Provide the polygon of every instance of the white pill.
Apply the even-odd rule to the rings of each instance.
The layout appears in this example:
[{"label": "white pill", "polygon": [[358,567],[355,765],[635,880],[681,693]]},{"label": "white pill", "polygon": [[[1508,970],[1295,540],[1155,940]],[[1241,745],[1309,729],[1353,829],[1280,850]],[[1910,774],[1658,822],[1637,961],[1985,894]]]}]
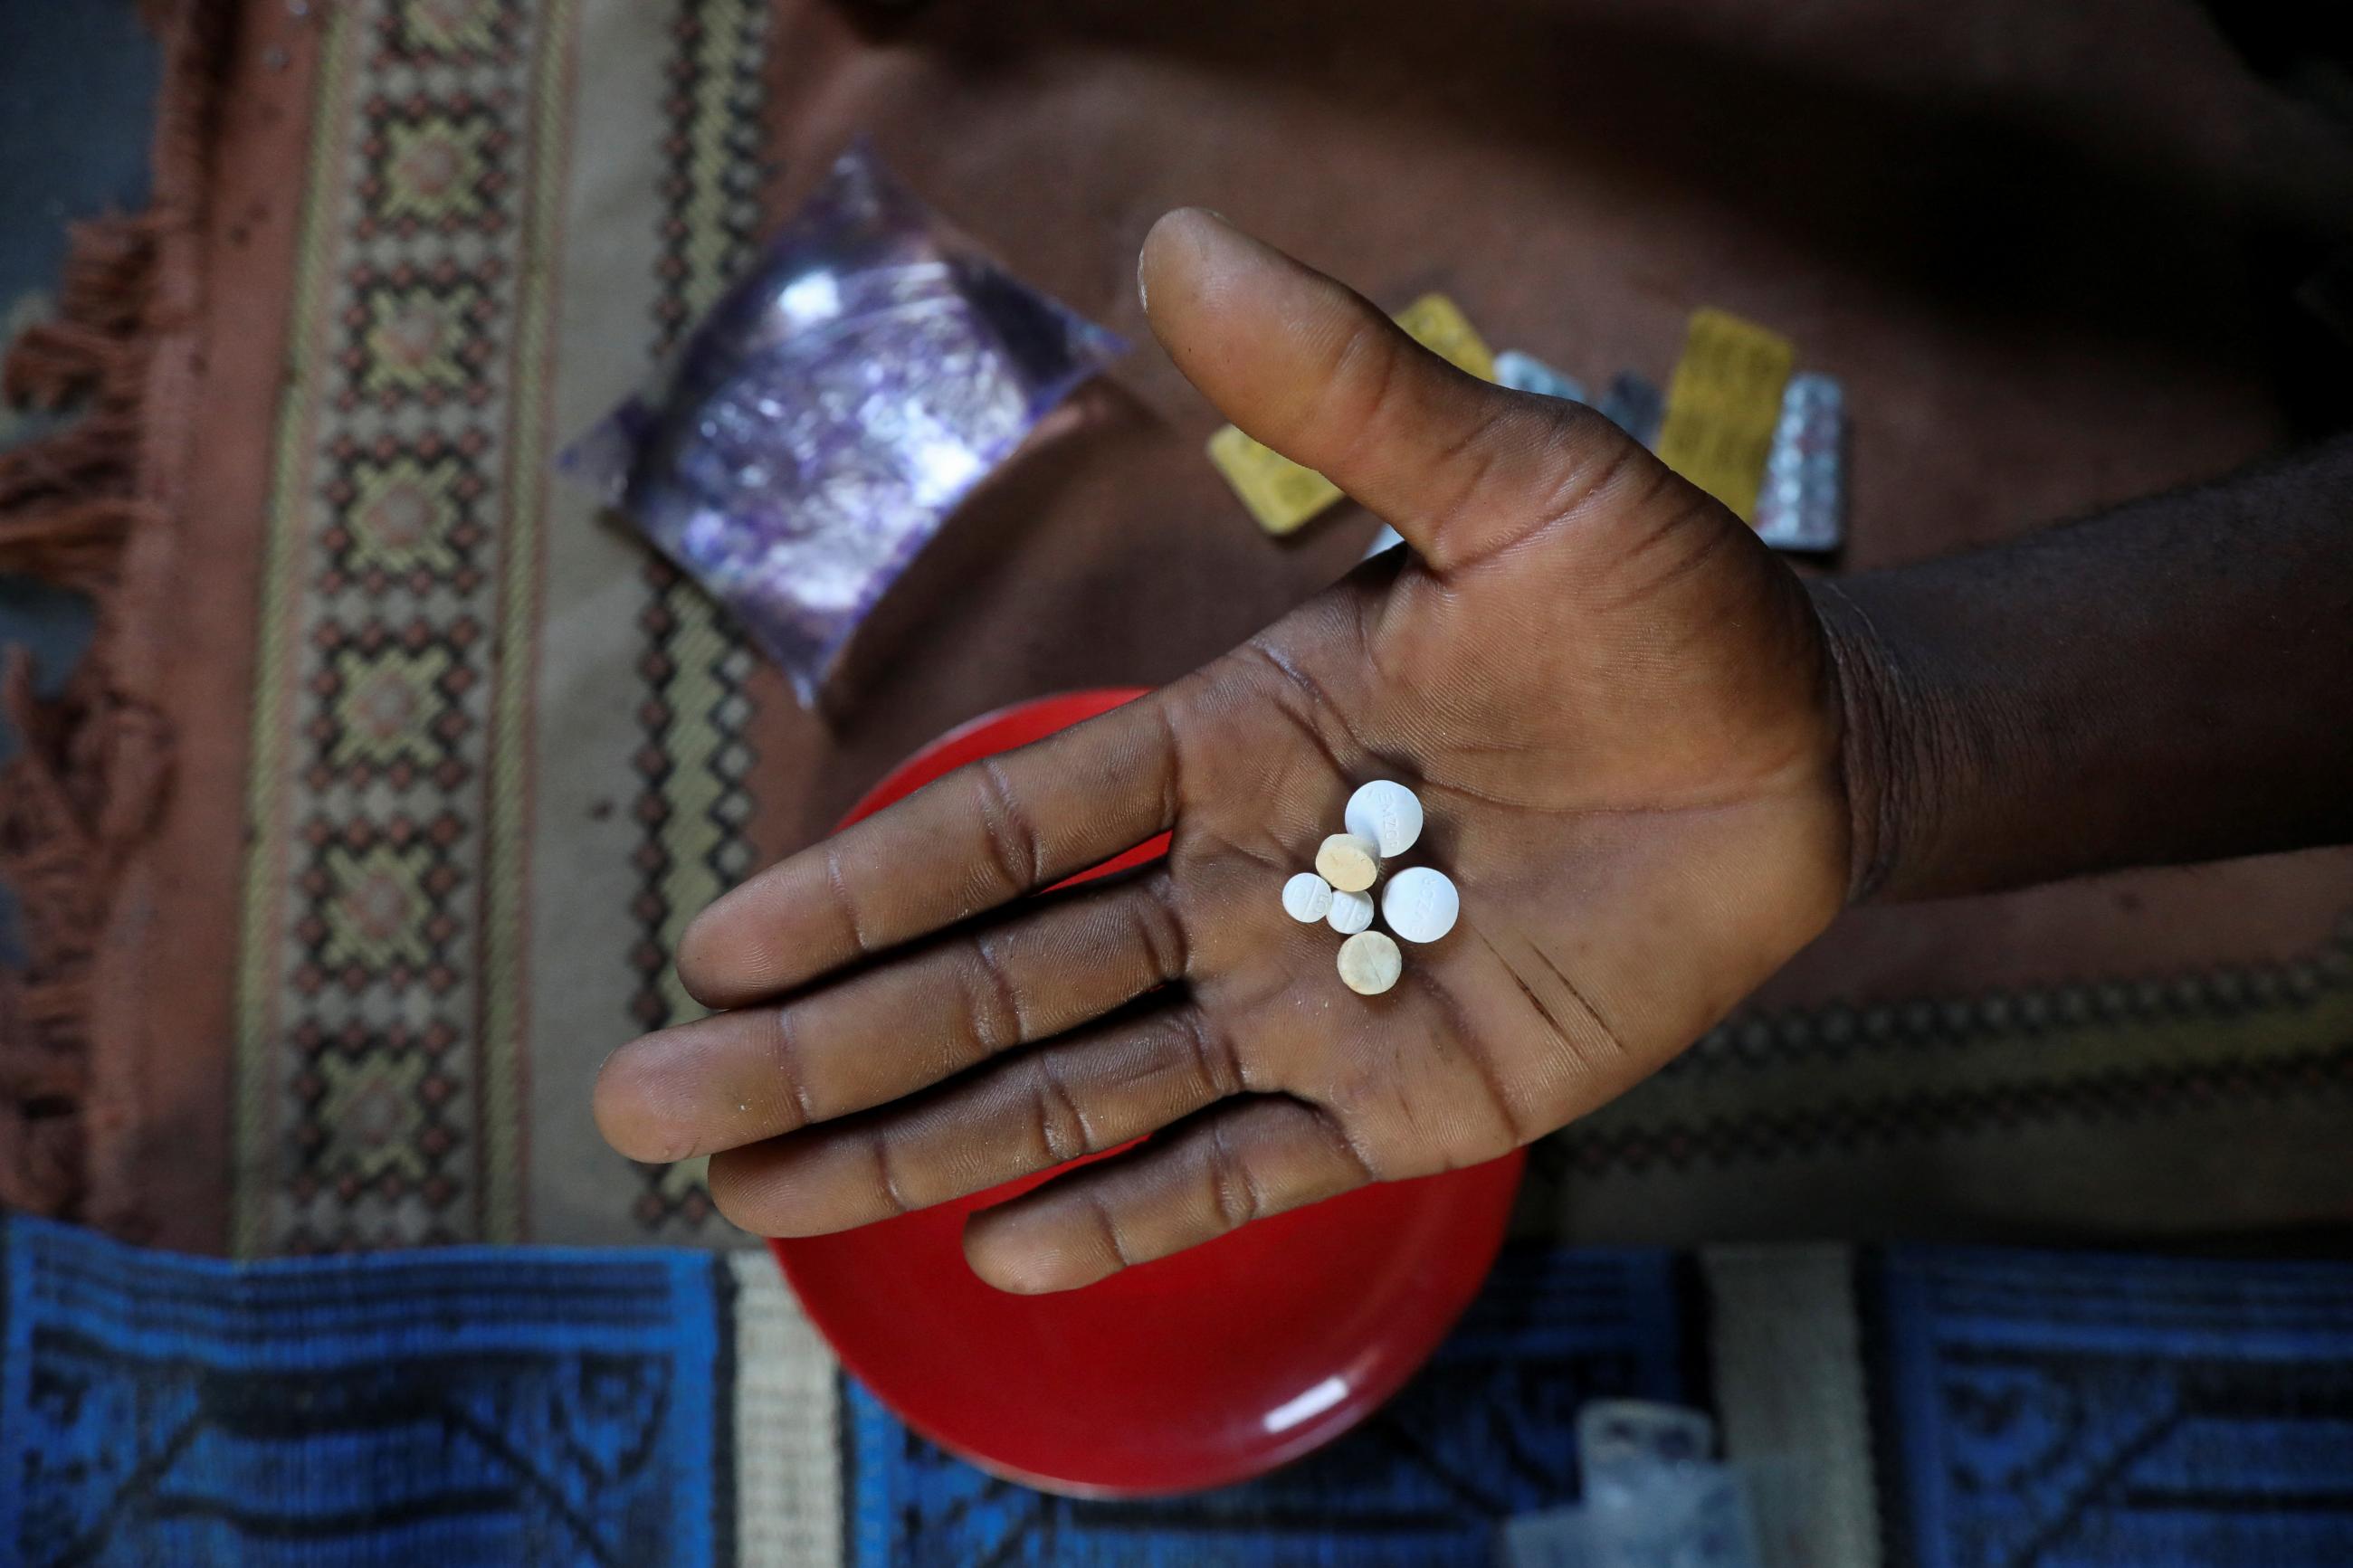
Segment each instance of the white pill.
[{"label": "white pill", "polygon": [[1334,930],[1345,935],[1351,935],[1365,931],[1371,925],[1375,912],[1375,902],[1369,893],[1358,891],[1334,891],[1327,915],[1327,921]]},{"label": "white pill", "polygon": [[1294,920],[1303,923],[1312,923],[1324,919],[1333,907],[1334,890],[1323,878],[1313,872],[1302,872],[1289,879],[1282,889],[1282,902],[1285,911]]},{"label": "white pill", "polygon": [[1401,974],[1402,956],[1397,943],[1382,932],[1367,931],[1351,936],[1339,949],[1337,966],[1342,980],[1352,990],[1363,995],[1378,995],[1392,988]]},{"label": "white pill", "polygon": [[1377,879],[1379,852],[1375,840],[1345,833],[1329,836],[1322,844],[1315,858],[1315,870],[1337,890],[1360,891],[1369,889]]},{"label": "white pill", "polygon": [[1406,852],[1418,839],[1424,825],[1424,812],[1416,795],[1408,788],[1392,781],[1379,780],[1364,784],[1352,795],[1345,809],[1345,824],[1347,833],[1374,841],[1381,858],[1394,858]]},{"label": "white pill", "polygon": [[1430,868],[1415,867],[1397,873],[1385,889],[1381,901],[1382,913],[1390,930],[1404,940],[1419,943],[1434,942],[1446,935],[1456,923],[1460,907],[1459,891],[1445,875]]}]

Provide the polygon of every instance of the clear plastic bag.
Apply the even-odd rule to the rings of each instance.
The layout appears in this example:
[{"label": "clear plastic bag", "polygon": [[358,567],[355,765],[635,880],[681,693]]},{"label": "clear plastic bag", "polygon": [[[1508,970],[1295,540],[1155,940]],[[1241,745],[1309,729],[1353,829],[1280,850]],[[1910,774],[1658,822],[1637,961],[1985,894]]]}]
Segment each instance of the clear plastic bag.
[{"label": "clear plastic bag", "polygon": [[1741,1467],[1714,1460],[1715,1424],[1699,1411],[1642,1401],[1611,1400],[1588,1402],[1579,1409],[1576,1429],[1584,1501],[1504,1520],[1496,1540],[1497,1568],[1757,1568],[1761,1561],[1749,1512],[1746,1477]]},{"label": "clear plastic bag", "polygon": [[565,470],[601,486],[610,503],[728,609],[787,673],[804,702],[811,702],[860,622],[959,503],[1072,388],[1124,351],[1123,341],[1009,276],[895,180],[862,142],[839,157],[821,187],[765,248],[755,268],[693,330],[661,388],[625,402],[559,459]]}]

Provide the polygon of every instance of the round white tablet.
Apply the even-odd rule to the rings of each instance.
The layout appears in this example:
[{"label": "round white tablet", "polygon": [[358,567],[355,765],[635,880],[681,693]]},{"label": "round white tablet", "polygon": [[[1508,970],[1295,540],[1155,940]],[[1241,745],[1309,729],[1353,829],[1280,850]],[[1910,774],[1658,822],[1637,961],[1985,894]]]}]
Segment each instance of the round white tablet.
[{"label": "round white tablet", "polygon": [[1392,988],[1401,974],[1402,958],[1398,944],[1384,933],[1368,931],[1351,936],[1340,948],[1336,963],[1342,980],[1352,990],[1363,995],[1378,995]]},{"label": "round white tablet", "polygon": [[1417,796],[1408,788],[1392,781],[1377,780],[1360,786],[1350,797],[1345,809],[1345,826],[1348,833],[1375,842],[1380,856],[1386,859],[1403,854],[1417,841],[1423,827],[1425,815]]},{"label": "round white tablet", "polygon": [[1454,884],[1439,870],[1418,866],[1397,873],[1385,889],[1381,902],[1382,913],[1390,930],[1400,939],[1419,943],[1434,942],[1446,935],[1456,923],[1460,907],[1459,893]]},{"label": "round white tablet", "polygon": [[1323,920],[1332,908],[1334,890],[1323,878],[1313,872],[1301,872],[1289,879],[1282,889],[1282,902],[1285,911],[1294,920],[1303,923],[1311,923]]},{"label": "round white tablet", "polygon": [[1336,931],[1349,935],[1363,931],[1371,925],[1375,912],[1375,902],[1367,892],[1335,890],[1326,917],[1329,925]]}]

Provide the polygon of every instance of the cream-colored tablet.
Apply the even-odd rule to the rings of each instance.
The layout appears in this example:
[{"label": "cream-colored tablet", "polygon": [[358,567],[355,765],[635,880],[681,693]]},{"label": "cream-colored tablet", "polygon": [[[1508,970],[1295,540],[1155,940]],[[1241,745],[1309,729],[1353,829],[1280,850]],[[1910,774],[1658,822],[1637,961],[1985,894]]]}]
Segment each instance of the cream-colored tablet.
[{"label": "cream-colored tablet", "polygon": [[1380,910],[1390,931],[1402,940],[1418,943],[1434,942],[1446,935],[1457,922],[1460,908],[1459,890],[1443,873],[1422,866],[1398,871],[1383,890]]},{"label": "cream-colored tablet", "polygon": [[1315,857],[1315,869],[1335,890],[1360,891],[1369,889],[1377,879],[1379,851],[1375,841],[1343,832],[1325,838]]},{"label": "cream-colored tablet", "polygon": [[1289,879],[1282,890],[1282,902],[1285,911],[1294,920],[1303,923],[1312,923],[1323,920],[1332,909],[1334,890],[1323,878],[1313,872],[1302,872]]},{"label": "cream-colored tablet", "polygon": [[1375,901],[1368,892],[1350,891],[1334,891],[1326,922],[1335,931],[1345,935],[1351,935],[1366,930],[1372,923],[1376,910]]},{"label": "cream-colored tablet", "polygon": [[1360,786],[1352,795],[1345,807],[1345,826],[1347,833],[1373,841],[1379,856],[1387,859],[1405,853],[1418,840],[1424,824],[1424,811],[1417,796],[1408,788],[1392,781],[1377,780]]},{"label": "cream-colored tablet", "polygon": [[1341,978],[1350,989],[1363,995],[1378,995],[1392,988],[1401,974],[1402,958],[1398,944],[1383,932],[1366,931],[1351,936],[1339,950],[1337,964]]}]

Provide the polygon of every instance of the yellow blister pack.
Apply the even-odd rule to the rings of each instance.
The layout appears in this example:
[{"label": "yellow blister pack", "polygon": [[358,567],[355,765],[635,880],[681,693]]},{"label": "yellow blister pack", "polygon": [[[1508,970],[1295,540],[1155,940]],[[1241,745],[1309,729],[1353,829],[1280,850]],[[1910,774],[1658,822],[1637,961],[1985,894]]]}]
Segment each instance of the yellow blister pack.
[{"label": "yellow blister pack", "polygon": [[1656,455],[1677,473],[1716,498],[1745,521],[1753,522],[1759,488],[1795,358],[1793,344],[1778,334],[1721,310],[1701,309],[1691,316],[1683,354],[1674,372],[1655,447]]}]

